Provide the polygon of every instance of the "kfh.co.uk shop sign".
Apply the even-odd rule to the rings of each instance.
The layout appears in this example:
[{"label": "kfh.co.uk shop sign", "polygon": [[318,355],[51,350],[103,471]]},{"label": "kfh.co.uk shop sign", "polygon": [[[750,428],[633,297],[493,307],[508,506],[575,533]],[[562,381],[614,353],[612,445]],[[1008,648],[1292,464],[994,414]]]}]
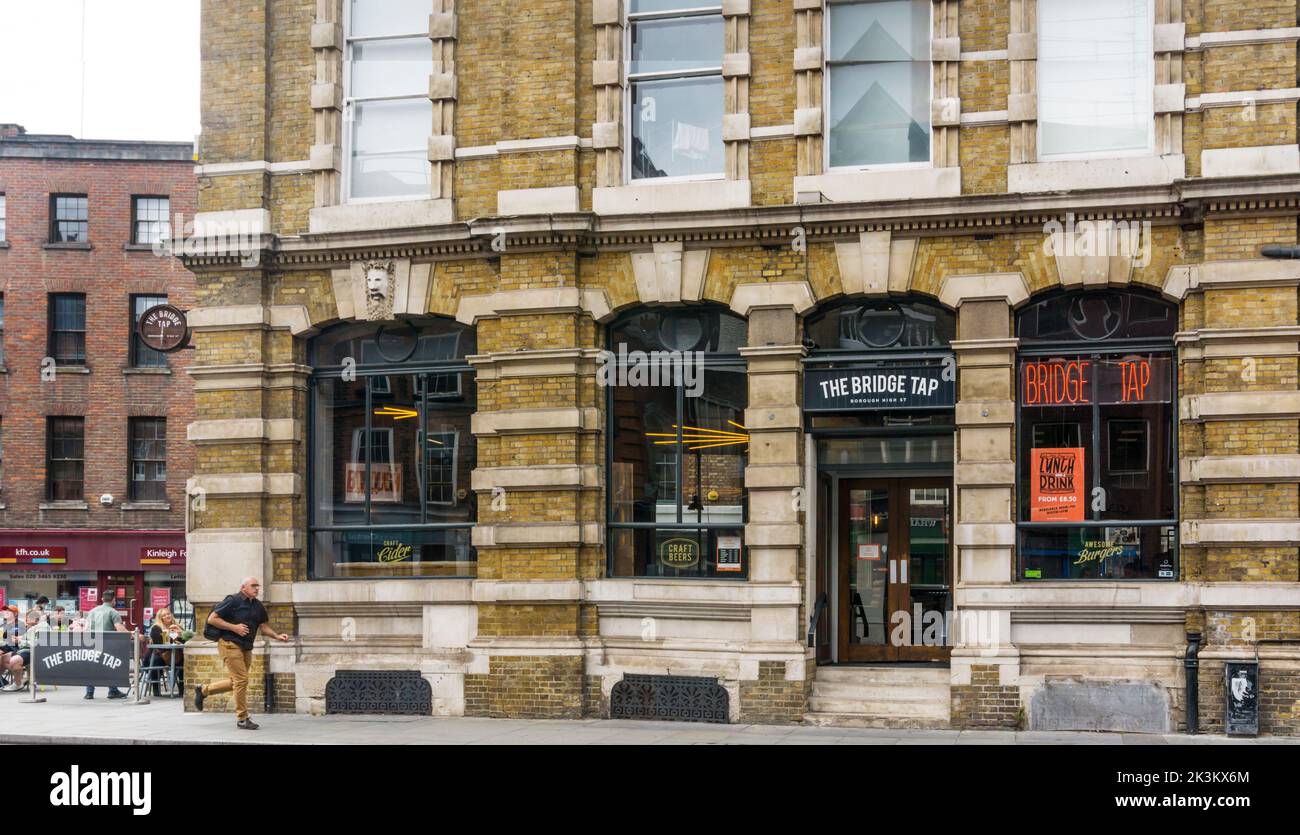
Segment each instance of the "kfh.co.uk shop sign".
[{"label": "kfh.co.uk shop sign", "polygon": [[39,565],[62,565],[67,563],[67,551],[66,547],[48,546],[0,546],[0,564]]}]

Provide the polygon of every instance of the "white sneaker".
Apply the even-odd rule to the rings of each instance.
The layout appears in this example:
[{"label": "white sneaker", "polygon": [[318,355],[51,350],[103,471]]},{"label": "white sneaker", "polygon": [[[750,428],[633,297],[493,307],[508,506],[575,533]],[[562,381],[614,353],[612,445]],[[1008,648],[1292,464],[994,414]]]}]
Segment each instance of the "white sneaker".
[{"label": "white sneaker", "polygon": [[12,684],[12,683],[0,689],[4,692],[15,692],[24,689],[24,688],[17,684]]}]

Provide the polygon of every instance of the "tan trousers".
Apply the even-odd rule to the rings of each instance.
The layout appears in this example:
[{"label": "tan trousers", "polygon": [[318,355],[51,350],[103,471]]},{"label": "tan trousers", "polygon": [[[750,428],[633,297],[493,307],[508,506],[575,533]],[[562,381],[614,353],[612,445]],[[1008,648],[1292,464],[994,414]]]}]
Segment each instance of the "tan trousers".
[{"label": "tan trousers", "polygon": [[249,718],[247,703],[248,672],[252,665],[253,654],[233,642],[223,639],[218,642],[219,654],[229,673],[229,678],[214,682],[203,687],[204,697],[229,692],[233,689],[237,716],[238,721],[242,721]]}]

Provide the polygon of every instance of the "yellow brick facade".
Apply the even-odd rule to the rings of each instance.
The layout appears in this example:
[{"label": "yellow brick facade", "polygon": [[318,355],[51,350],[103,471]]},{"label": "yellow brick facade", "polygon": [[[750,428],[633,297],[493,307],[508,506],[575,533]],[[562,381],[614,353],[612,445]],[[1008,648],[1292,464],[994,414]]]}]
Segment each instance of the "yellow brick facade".
[{"label": "yellow brick facade", "polygon": [[[1262,245],[1296,245],[1300,169],[1295,102],[1295,1],[1154,0],[1160,24],[1183,23],[1174,63],[1188,103],[1163,161],[1172,174],[1156,185],[1098,174],[1072,188],[1014,186],[1046,171],[1023,147],[1024,58],[1011,55],[1026,30],[1008,0],[935,0],[936,48],[958,50],[935,73],[954,72],[958,123],[941,128],[955,153],[932,169],[953,174],[955,194],[918,193],[835,200],[836,181],[800,155],[821,147],[806,109],[822,107],[822,72],[805,64],[821,43],[821,12],[805,0],[727,0],[723,13],[728,48],[744,55],[743,74],[727,76],[727,113],[748,115],[749,135],[727,138],[728,179],[747,185],[747,205],[686,204],[597,212],[627,198],[621,171],[623,122],[610,123],[609,57],[625,58],[623,3],[616,0],[429,0],[438,72],[455,76],[455,97],[435,104],[455,115],[447,192],[430,195],[437,221],[384,222],[404,207],[373,206],[346,227],[332,163],[343,116],[315,100],[312,87],[336,83],[344,55],[332,32],[344,10],[332,0],[204,0],[201,211],[267,213],[256,267],[228,257],[189,259],[198,279],[200,325],[195,329],[198,428],[286,423],[289,434],[203,441],[196,476],[210,487],[191,527],[191,589],[210,606],[244,565],[258,567],[302,644],[279,680],[300,712],[321,708],[330,671],[370,657],[378,667],[438,669],[443,711],[476,715],[574,717],[609,710],[609,688],[625,671],[711,676],[730,687],[733,720],[799,721],[816,668],[805,645],[811,564],[803,535],[767,546],[771,566],[736,584],[649,584],[605,575],[605,400],[591,366],[612,321],[638,306],[716,305],[750,317],[750,351],[786,349],[791,364],[768,390],[750,357],[751,412],[757,391],[786,391],[797,413],[802,321],[821,305],[870,292],[938,301],[958,315],[960,352],[994,352],[996,360],[960,358],[959,390],[977,417],[959,427],[958,464],[989,436],[1000,451],[1016,434],[985,407],[1015,403],[1013,312],[1049,292],[1109,287],[1162,295],[1180,308],[1177,393],[1181,544],[1177,581],[1132,584],[1134,604],[1116,617],[1160,618],[1165,638],[1133,649],[1164,654],[1149,676],[1172,692],[1184,623],[1205,625],[1207,648],[1236,651],[1233,623],[1248,615],[1287,635],[1300,605],[1300,404],[1300,273],[1287,262],[1262,259]],[[477,578],[455,580],[310,581],[308,340],[343,322],[348,304],[335,293],[356,264],[397,260],[430,277],[420,313],[457,318],[476,334]],[[1018,649],[1007,640],[1002,666],[954,657],[954,724],[1009,725],[1044,680],[1043,645]],[[1144,229],[1141,257],[1080,268],[1047,247],[1048,224],[1071,218],[1133,222]],[[989,583],[1012,614],[1050,609],[1030,584],[1016,582],[1013,545],[997,563],[957,585]],[[748,462],[804,471],[806,426],[796,423],[753,438]],[[493,480],[546,467],[584,474],[494,497]],[[351,647],[335,638],[344,615],[386,623]],[[747,537],[766,536],[762,523],[808,531],[808,507],[759,522],[751,513]],[[500,213],[517,189],[557,202],[554,211]],[[750,624],[749,638],[708,642],[710,618]],[[998,481],[957,486],[960,505],[984,513],[978,490],[1012,490]],[[1219,152],[1267,148],[1279,162],[1239,163]],[[1273,707],[1277,732],[1300,733],[1293,706]],[[1241,600],[1240,606],[1170,603],[1172,587],[1190,589],[1178,600]],[[1264,415],[1241,396],[1272,393],[1280,406]],[[682,290],[699,277],[690,302],[664,301],[663,285]],[[666,639],[640,639],[642,616],[673,633]],[[1145,661],[1119,662],[1098,680],[1121,680]],[[1049,648],[1086,668],[1087,645]],[[1227,474],[1199,481],[1192,472],[1224,459]],[[1232,462],[1245,458],[1282,460],[1267,472]],[[751,486],[750,499],[798,485]],[[551,423],[511,423],[546,409]],[[884,266],[866,244],[885,238]],[[992,299],[1006,315],[974,315]],[[1226,176],[1202,176],[1226,165],[1248,165]],[[1171,701],[1171,723],[1183,721],[1180,697]],[[438,643],[448,622],[461,643]],[[1014,444],[995,460],[1014,467]],[[979,522],[1013,530],[1012,517]],[[781,614],[759,611],[765,594]]]}]

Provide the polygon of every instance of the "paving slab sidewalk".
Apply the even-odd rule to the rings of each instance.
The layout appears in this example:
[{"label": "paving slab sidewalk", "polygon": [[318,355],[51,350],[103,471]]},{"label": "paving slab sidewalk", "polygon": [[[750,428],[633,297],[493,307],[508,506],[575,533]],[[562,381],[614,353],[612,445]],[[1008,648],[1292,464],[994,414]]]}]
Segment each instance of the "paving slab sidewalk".
[{"label": "paving slab sidewalk", "polygon": [[80,688],[58,688],[43,693],[45,704],[25,704],[26,693],[0,693],[0,744],[310,744],[543,745],[633,744],[638,745],[743,744],[807,745],[812,744],[1001,744],[1300,744],[1300,738],[1231,739],[1220,736],[1151,735],[1096,732],[1038,732],[870,729],[802,726],[728,725],[606,720],[531,720],[362,716],[254,715],[263,728],[257,731],[237,730],[232,713],[184,713],[178,700],[161,698],[139,706],[130,701],[84,700]]}]

